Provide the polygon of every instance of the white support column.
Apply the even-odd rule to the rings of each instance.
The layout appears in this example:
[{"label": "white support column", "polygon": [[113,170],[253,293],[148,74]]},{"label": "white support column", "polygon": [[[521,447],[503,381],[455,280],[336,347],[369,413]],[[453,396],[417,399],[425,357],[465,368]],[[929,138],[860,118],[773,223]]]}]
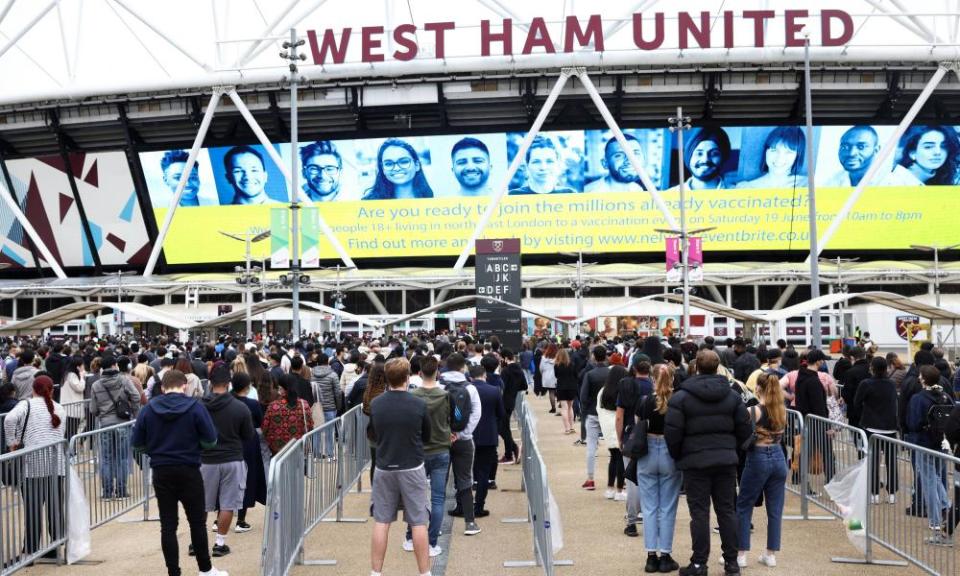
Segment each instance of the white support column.
[{"label": "white support column", "polygon": [[126,0],[111,0],[121,7],[137,19],[171,46],[204,70],[208,72],[213,72],[212,67],[188,50],[178,42],[174,40],[167,34],[161,30],[153,23],[153,19],[147,18],[141,15],[127,4]]},{"label": "white support column", "polygon": [[854,189],[841,209],[834,218],[826,231],[819,239],[816,254],[809,254],[806,263],[820,255],[855,205],[865,190],[873,181],[897,147],[898,141],[926,103],[949,69],[948,64],[941,63],[937,70],[888,140],[883,144],[877,157],[871,165],[868,171]]},{"label": "white support column", "polygon": [[[231,88],[227,94],[251,129],[265,150],[283,174],[287,183],[291,203],[294,202],[294,194],[296,193],[298,201],[304,204],[313,205],[313,203],[302,189],[293,190],[291,174],[288,164],[283,161],[279,153],[270,141],[237,92]],[[356,266],[318,210],[318,223],[322,232],[340,257],[346,267],[356,268]]]},{"label": "white support column", "polygon": [[[270,39],[266,38],[274,34],[280,23],[292,10],[296,6],[301,3],[301,0],[291,0],[290,4],[283,11],[272,23],[265,28],[264,33],[260,35],[265,37],[252,45],[239,60],[237,66],[239,68],[247,67],[248,64],[270,45]],[[288,25],[281,27],[283,29],[296,28],[301,22],[312,14],[328,0],[314,0],[312,4],[301,14]]]},{"label": "white support column", "polygon": [[16,0],[7,0],[3,8],[0,8],[0,25],[6,16],[9,12],[13,5]]},{"label": "white support column", "polygon": [[[48,13],[62,1],[60,0],[52,0],[38,13],[17,33],[9,37],[8,43],[0,47],[0,58],[12,47],[16,45],[19,41],[24,36]],[[12,7],[13,1],[4,10],[3,15],[5,16],[7,11]]]},{"label": "white support column", "polygon": [[795,292],[797,285],[795,284],[789,284],[786,288],[775,303],[772,310],[779,310],[783,308]]},{"label": "white support column", "polygon": [[183,171],[165,217],[164,221],[153,247],[143,274],[144,277],[151,276],[154,270],[175,213],[184,192],[186,185],[196,161],[218,104],[223,93],[222,88],[215,87],[212,94]]},{"label": "white support column", "polygon": [[374,290],[370,289],[365,289],[364,292],[367,296],[379,314],[386,316],[390,314]]},{"label": "white support column", "polygon": [[708,290],[715,301],[720,304],[726,304],[724,297],[720,292],[716,285],[710,284],[706,286]]},{"label": "white support column", "polygon": [[475,242],[481,234],[509,189],[509,184],[523,162],[530,145],[541,129],[569,77],[574,74],[574,70],[569,68],[563,68],[548,97],[530,129],[526,134],[518,150],[505,175],[502,183],[488,205],[486,210],[473,231],[469,240],[464,247],[454,267],[455,272],[461,271],[464,267],[468,258],[474,249]]},{"label": "white support column", "polygon": [[664,217],[669,227],[675,230],[679,230],[681,226],[670,212],[642,164],[633,152],[617,123],[610,112],[592,81],[586,73],[585,69],[581,68],[576,70],[578,76],[607,125],[613,133],[622,150],[638,175],[646,190],[651,196]]},{"label": "white support column", "polygon": [[14,199],[13,193],[7,189],[5,183],[0,178],[0,196],[14,215],[43,257],[52,269],[58,278],[67,278],[66,274],[61,267],[23,212],[18,204]]}]

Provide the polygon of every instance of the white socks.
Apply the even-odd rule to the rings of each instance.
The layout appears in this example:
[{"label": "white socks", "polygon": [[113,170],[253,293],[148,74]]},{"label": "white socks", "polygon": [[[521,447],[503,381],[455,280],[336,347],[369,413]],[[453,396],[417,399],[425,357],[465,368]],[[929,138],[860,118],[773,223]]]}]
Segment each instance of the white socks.
[{"label": "white socks", "polygon": [[215,545],[217,546],[221,546],[225,545],[226,536],[221,534],[217,533],[215,539]]}]

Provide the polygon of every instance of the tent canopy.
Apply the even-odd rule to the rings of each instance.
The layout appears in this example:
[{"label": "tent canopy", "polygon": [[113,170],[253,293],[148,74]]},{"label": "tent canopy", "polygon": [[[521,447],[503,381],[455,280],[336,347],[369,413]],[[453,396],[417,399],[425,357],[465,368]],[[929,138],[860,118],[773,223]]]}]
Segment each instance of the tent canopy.
[{"label": "tent canopy", "polygon": [[[369,319],[313,302],[300,301],[301,308],[308,308],[340,317],[344,319],[373,327],[378,327],[378,323]],[[247,312],[245,307],[212,319],[192,325],[191,329],[206,329],[244,321]],[[250,313],[252,317],[274,309],[292,306],[292,299],[270,299],[250,304]]]},{"label": "tent canopy", "polygon": [[127,314],[135,314],[150,322],[154,322],[178,329],[189,329],[193,327],[194,323],[171,314],[157,310],[149,306],[128,302],[74,302],[29,318],[0,327],[0,335],[16,335],[26,333],[37,333],[47,328],[60,325],[72,320],[78,319],[105,309],[119,310]]},{"label": "tent canopy", "polygon": [[542,317],[564,324],[569,324],[570,320],[563,320],[538,310],[516,305],[499,299],[482,296],[470,295],[451,299],[420,310],[380,324],[381,327],[386,327],[398,324],[438,311],[453,307],[462,304],[472,304],[477,301],[484,300],[501,304],[507,307],[515,309]]},{"label": "tent canopy", "polygon": [[923,302],[916,299],[889,292],[875,291],[868,292],[827,294],[780,310],[770,312],[764,315],[764,321],[771,322],[784,320],[788,318],[802,316],[807,313],[839,303],[856,299],[865,300],[936,321],[953,321],[960,320],[960,315],[947,309]]},{"label": "tent canopy", "polygon": [[[692,307],[745,322],[753,322],[758,323],[767,322],[764,318],[709,300],[690,295],[689,302]],[[589,315],[576,320],[576,324],[598,317],[611,315],[639,304],[656,300],[661,300],[672,303],[682,304],[683,296],[676,294],[654,294],[631,300],[607,309],[599,313]]]}]

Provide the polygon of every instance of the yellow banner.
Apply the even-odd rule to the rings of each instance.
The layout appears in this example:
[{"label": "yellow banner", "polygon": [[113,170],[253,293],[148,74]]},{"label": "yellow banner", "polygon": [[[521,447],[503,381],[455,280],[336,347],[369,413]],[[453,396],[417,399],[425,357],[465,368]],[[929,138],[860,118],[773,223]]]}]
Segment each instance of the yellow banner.
[{"label": "yellow banner", "polygon": [[[521,237],[524,253],[552,253],[577,250],[601,252],[658,252],[664,249],[663,236],[653,229],[669,227],[650,195],[642,192],[533,195],[505,197],[481,237]],[[458,256],[489,203],[489,198],[440,198],[436,199],[335,202],[318,204],[320,213],[352,258],[379,257]],[[807,189],[785,190],[689,190],[686,198],[688,227],[717,227],[702,235],[704,251],[732,251],[809,250]],[[950,244],[960,242],[960,229],[955,220],[960,204],[960,186],[936,186],[911,188],[881,187],[866,190],[826,248],[833,250],[908,249],[911,244]],[[271,204],[255,206],[203,206],[178,209],[164,245],[167,264],[230,262],[242,259],[243,246],[217,233],[218,228],[268,227]],[[822,236],[853,190],[849,188],[817,190],[818,232]],[[679,221],[678,191],[660,192],[671,213]],[[320,234],[320,258],[337,258],[329,241]],[[155,209],[157,221],[162,221],[168,209]]]}]

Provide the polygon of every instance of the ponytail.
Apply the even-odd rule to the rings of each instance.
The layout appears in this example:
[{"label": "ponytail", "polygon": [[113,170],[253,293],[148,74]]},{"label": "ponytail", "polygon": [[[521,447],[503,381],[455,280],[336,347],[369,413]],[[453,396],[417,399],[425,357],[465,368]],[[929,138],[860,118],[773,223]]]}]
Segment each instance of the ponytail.
[{"label": "ponytail", "polygon": [[53,388],[51,379],[45,375],[34,379],[33,388],[34,393],[43,398],[47,409],[51,417],[51,423],[53,428],[58,428],[61,423],[60,417],[55,413],[52,395]]},{"label": "ponytail", "polygon": [[293,408],[297,406],[299,398],[299,395],[297,389],[297,377],[291,374],[284,374],[279,380],[279,385],[285,392],[287,404],[288,408]]}]

